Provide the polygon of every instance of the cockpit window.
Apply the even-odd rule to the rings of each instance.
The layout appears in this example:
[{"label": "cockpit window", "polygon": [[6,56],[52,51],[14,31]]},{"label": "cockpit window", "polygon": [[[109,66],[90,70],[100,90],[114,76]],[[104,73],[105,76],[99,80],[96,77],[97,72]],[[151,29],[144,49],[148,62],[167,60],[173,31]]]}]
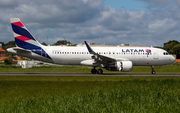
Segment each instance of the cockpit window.
[{"label": "cockpit window", "polygon": [[167,52],[162,53],[165,55],[169,55],[169,53]]}]

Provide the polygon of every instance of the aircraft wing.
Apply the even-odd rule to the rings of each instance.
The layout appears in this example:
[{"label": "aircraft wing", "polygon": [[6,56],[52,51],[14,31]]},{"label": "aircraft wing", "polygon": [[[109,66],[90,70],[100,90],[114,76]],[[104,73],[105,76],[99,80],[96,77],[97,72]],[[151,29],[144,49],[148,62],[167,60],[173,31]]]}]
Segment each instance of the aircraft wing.
[{"label": "aircraft wing", "polygon": [[118,61],[129,61],[129,59],[125,58],[115,58],[102,55],[101,55],[97,53],[88,45],[86,41],[84,41],[88,50],[90,54],[93,54],[92,59],[94,59],[96,63],[102,64],[105,65],[109,63],[115,62]]}]

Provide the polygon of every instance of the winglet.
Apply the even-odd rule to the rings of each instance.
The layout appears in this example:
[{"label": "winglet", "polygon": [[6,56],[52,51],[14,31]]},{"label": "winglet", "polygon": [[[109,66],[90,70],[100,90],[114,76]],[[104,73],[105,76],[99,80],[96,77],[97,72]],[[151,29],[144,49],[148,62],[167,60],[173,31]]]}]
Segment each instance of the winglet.
[{"label": "winglet", "polygon": [[95,53],[92,49],[87,43],[88,42],[84,41],[87,48],[90,54],[95,54]]}]

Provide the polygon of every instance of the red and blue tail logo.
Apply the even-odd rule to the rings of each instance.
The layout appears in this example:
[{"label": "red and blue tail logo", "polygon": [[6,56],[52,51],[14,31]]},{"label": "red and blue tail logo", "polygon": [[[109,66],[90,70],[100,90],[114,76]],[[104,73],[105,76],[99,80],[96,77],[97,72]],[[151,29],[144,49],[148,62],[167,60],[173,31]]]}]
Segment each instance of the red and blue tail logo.
[{"label": "red and blue tail logo", "polygon": [[31,34],[28,30],[23,24],[20,20],[19,18],[12,18],[10,19],[12,27],[15,40],[17,46],[24,49],[30,50],[35,53],[37,54],[51,59],[49,55],[45,52],[41,46],[41,45]]}]

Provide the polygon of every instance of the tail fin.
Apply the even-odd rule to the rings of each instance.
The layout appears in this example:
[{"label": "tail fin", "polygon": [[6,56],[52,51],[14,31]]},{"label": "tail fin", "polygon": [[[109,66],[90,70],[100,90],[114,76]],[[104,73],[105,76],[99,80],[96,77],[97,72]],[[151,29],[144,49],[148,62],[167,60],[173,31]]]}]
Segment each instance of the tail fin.
[{"label": "tail fin", "polygon": [[31,50],[34,49],[39,49],[41,48],[41,44],[33,37],[29,31],[23,24],[20,20],[19,18],[10,18],[11,23],[12,27],[15,40],[17,46],[23,48],[23,49],[27,49]]},{"label": "tail fin", "polygon": [[11,23],[12,27],[15,40],[17,46],[23,49],[32,51],[32,52],[37,54],[51,59],[51,58],[42,47],[42,45],[33,37],[29,31],[23,24],[20,20],[19,18],[10,18]]}]

